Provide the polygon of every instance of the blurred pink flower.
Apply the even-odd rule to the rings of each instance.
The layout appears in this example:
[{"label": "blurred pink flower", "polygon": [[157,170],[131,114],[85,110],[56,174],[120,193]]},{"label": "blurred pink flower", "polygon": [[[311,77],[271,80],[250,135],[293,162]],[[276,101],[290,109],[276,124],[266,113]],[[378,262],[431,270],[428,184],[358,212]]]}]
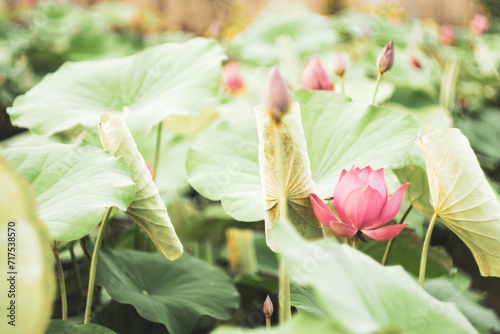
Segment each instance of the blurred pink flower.
[{"label": "blurred pink flower", "polygon": [[334,87],[333,83],[329,81],[328,76],[323,66],[319,57],[313,57],[307,64],[303,72],[302,77],[302,86],[307,89],[314,90],[326,90],[333,91]]},{"label": "blurred pink flower", "polygon": [[381,226],[391,221],[399,211],[405,190],[410,183],[405,183],[392,195],[388,196],[383,169],[374,170],[369,166],[361,169],[352,167],[349,171],[343,169],[333,193],[333,206],[338,215],[338,218],[316,194],[310,194],[311,203],[316,216],[321,223],[328,227],[338,236],[351,238],[357,235],[362,241],[364,235],[372,239],[380,241],[387,241],[397,236],[408,224],[393,225],[382,227]]},{"label": "blurred pink flower", "polygon": [[245,88],[245,84],[243,78],[242,72],[239,66],[236,62],[231,62],[227,63],[224,67],[222,74],[222,83],[223,89],[227,92],[231,94],[238,94],[242,92]]},{"label": "blurred pink flower", "polygon": [[418,56],[416,55],[410,55],[409,60],[410,65],[414,68],[418,70],[422,70],[422,65],[420,60]]},{"label": "blurred pink flower", "polygon": [[447,24],[443,24],[440,30],[439,39],[442,45],[449,46],[454,45],[456,37],[455,36],[455,32],[453,27]]},{"label": "blurred pink flower", "polygon": [[481,35],[481,34],[489,29],[489,21],[487,17],[481,14],[475,14],[469,24],[469,27],[473,34],[477,36]]}]

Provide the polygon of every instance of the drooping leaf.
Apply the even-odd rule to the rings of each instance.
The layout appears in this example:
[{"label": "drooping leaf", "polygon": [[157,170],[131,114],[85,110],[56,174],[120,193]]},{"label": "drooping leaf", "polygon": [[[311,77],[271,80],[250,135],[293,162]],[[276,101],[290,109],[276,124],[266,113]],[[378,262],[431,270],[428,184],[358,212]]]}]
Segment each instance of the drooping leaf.
[{"label": "drooping leaf", "polygon": [[98,122],[100,113],[107,112],[125,118],[133,133],[141,134],[148,133],[152,127],[171,115],[186,115],[199,113],[215,100],[214,96],[219,86],[220,66],[225,57],[222,49],[215,41],[196,38],[182,44],[172,43],[156,46],[131,56],[122,58],[72,63],[66,63],[55,73],[47,76],[37,85],[25,94],[17,98],[13,106],[8,111],[15,125],[28,128],[34,133],[49,135],[63,131],[80,124],[85,126],[94,127]]},{"label": "drooping leaf", "polygon": [[[267,243],[273,251],[277,251],[268,233],[274,227],[280,216],[281,206],[286,205],[287,217],[292,223],[300,234],[309,239],[317,239],[324,236],[322,226],[315,215],[310,202],[309,194],[313,192],[313,182],[311,176],[310,165],[304,133],[302,126],[300,108],[298,103],[294,102],[287,113],[282,119],[279,125],[267,114],[264,106],[255,107],[255,116],[257,120],[257,126],[259,142],[259,158],[260,174],[264,197],[265,225]],[[284,174],[284,189],[280,189],[281,186],[279,182],[280,164]],[[280,193],[286,197],[286,203],[281,203]],[[282,148],[283,152],[281,161],[277,146]]]},{"label": "drooping leaf", "polygon": [[309,287],[302,287],[292,283],[290,287],[290,299],[291,305],[297,309],[299,313],[303,312],[308,314],[313,315],[319,318],[328,319],[327,312],[325,312],[324,307],[321,303],[320,299],[316,296],[316,292],[313,288]]},{"label": "drooping leaf", "polygon": [[417,108],[412,106],[411,108],[398,103],[393,102],[383,103],[383,107],[393,110],[411,113],[419,122],[420,126],[425,126],[429,125],[441,128],[448,128],[452,126],[453,122],[452,118],[450,114],[447,109],[442,106],[438,105],[433,105],[421,107]]},{"label": "drooping leaf", "polygon": [[55,143],[39,147],[22,147],[6,150],[2,153],[30,183],[36,195],[39,209],[39,216],[47,225],[52,239],[61,241],[78,239],[90,233],[97,225],[102,217],[106,207],[117,207],[124,211],[134,198],[135,186],[130,176],[127,166],[123,160],[111,156],[101,149],[87,145],[75,146]]},{"label": "drooping leaf", "polygon": [[128,166],[133,181],[136,185],[136,191],[134,200],[129,206],[126,213],[131,219],[143,229],[151,239],[160,253],[172,261],[182,255],[183,251],[183,247],[176,234],[167,212],[165,205],[161,199],[157,188],[142,156],[138,150],[135,142],[130,132],[122,118],[110,119],[109,114],[102,114],[99,126],[100,135],[103,146],[111,155],[123,158]]},{"label": "drooping leaf", "polygon": [[[412,147],[418,126],[416,120],[410,115],[387,110],[383,108],[354,103],[345,96],[328,92],[297,90],[294,99],[300,103],[301,116],[314,185],[314,190],[322,199],[331,196],[337,178],[343,168],[349,168],[354,164],[361,167],[368,165],[377,168],[402,163]],[[204,196],[213,200],[221,200],[223,207],[228,214],[241,221],[256,221],[264,218],[263,194],[259,171],[258,156],[258,141],[255,117],[249,112],[235,110],[233,115],[199,136],[188,152],[186,166],[188,180],[193,187]]]},{"label": "drooping leaf", "polygon": [[500,203],[488,182],[466,137],[457,129],[440,130],[430,127],[426,127],[419,130],[420,141],[425,158],[432,202],[434,209],[445,225],[462,239],[472,252],[483,276],[500,276]]},{"label": "drooping leaf", "polygon": [[[171,333],[191,333],[201,318],[205,316],[224,320],[229,318],[239,305],[239,295],[228,276],[221,270],[186,254],[177,260],[172,262],[168,261],[160,254],[123,249],[115,250],[103,247],[100,254],[96,277],[96,284],[104,287],[111,297],[119,303],[133,305],[141,316],[147,320],[163,324]],[[92,248],[89,242],[88,250]]]},{"label": "drooping leaf", "polygon": [[[50,250],[48,233],[46,228],[38,217],[36,200],[32,190],[29,185],[7,162],[4,158],[0,157],[0,219],[0,235],[2,255],[0,259],[0,265],[2,269],[2,277],[0,284],[2,295],[0,299],[0,306],[2,310],[2,321],[0,321],[0,333],[24,333],[43,334],[51,316],[55,287],[53,271],[53,256]],[[13,309],[13,313],[9,308]]]},{"label": "drooping leaf", "polygon": [[68,321],[58,320],[55,319],[50,321],[50,323],[45,334],[60,334],[64,333],[81,334],[115,334],[115,332],[109,329],[96,324],[84,324],[78,325],[74,323]]},{"label": "drooping leaf", "polygon": [[318,242],[307,242],[300,237],[289,224],[283,221],[271,232],[288,265],[292,281],[303,286],[308,285],[315,291],[324,312],[329,320],[336,323],[354,333],[394,332],[417,333],[478,333],[453,304],[439,301],[420,288],[416,281],[399,266],[385,267],[362,253],[346,245],[340,245],[328,238]]},{"label": "drooping leaf", "polygon": [[[404,229],[393,241],[391,252],[386,265],[400,265],[408,272],[418,277],[423,242],[414,230]],[[448,274],[452,268],[453,262],[451,258],[442,246],[438,246],[429,248],[427,264],[426,277],[437,277]],[[386,248],[387,242],[381,242],[371,241],[367,244],[363,243],[359,247],[362,252],[368,255],[378,262],[382,260]],[[408,219],[404,221],[411,223]]]}]

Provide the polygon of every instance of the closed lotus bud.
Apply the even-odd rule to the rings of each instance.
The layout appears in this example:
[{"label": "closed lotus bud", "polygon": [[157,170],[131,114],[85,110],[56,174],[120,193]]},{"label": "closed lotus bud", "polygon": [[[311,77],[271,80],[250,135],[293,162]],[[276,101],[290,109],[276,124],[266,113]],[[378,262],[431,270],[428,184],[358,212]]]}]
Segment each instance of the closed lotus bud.
[{"label": "closed lotus bud", "polygon": [[336,74],[340,77],[343,77],[344,74],[346,69],[346,65],[344,60],[339,52],[336,52],[334,56],[333,63],[333,69],[335,73]]},{"label": "closed lotus bud", "polygon": [[222,83],[223,89],[227,92],[231,94],[237,94],[243,91],[245,87],[245,84],[243,78],[242,72],[239,66],[236,62],[228,62],[224,67],[222,74]]},{"label": "closed lotus bud", "polygon": [[419,58],[415,55],[411,55],[409,58],[409,62],[412,67],[418,70],[420,70],[422,69],[422,65]]},{"label": "closed lotus bud", "polygon": [[269,115],[273,118],[276,123],[279,123],[282,117],[288,112],[291,99],[289,91],[287,86],[277,67],[275,65],[272,69],[268,77],[263,94],[263,103],[265,108]]},{"label": "closed lotus bud", "polygon": [[481,14],[475,14],[469,24],[469,27],[472,33],[477,36],[481,35],[481,34],[489,29],[489,21],[487,17]]},{"label": "closed lotus bud", "polygon": [[390,42],[388,42],[380,52],[377,58],[377,66],[381,74],[391,69],[393,65],[394,59],[394,47],[392,39]]},{"label": "closed lotus bud", "polygon": [[272,301],[271,300],[269,295],[267,295],[267,297],[264,303],[263,307],[263,311],[266,317],[270,318],[272,315],[274,310]]},{"label": "closed lotus bud", "polygon": [[323,66],[319,57],[315,57],[309,61],[305,68],[303,72],[302,79],[302,86],[307,89],[314,90],[326,90],[333,91],[333,83],[330,82],[327,74]]},{"label": "closed lotus bud", "polygon": [[454,44],[455,42],[455,33],[453,27],[447,24],[443,24],[441,27],[440,32],[439,39],[441,43],[442,44],[446,46],[450,46]]}]

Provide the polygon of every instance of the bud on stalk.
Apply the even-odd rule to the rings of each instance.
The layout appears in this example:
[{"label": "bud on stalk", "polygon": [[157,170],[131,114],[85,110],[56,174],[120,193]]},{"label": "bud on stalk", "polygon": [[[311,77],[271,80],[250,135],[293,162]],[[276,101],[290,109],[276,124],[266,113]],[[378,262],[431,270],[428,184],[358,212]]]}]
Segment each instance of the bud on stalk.
[{"label": "bud on stalk", "polygon": [[263,95],[263,103],[266,111],[275,122],[279,124],[283,116],[288,112],[291,99],[289,91],[286,84],[277,67],[275,65],[272,69],[267,79]]},{"label": "bud on stalk", "polygon": [[263,307],[263,311],[265,315],[266,319],[266,328],[270,328],[271,326],[271,318],[274,310],[272,301],[271,300],[269,295],[267,295],[267,297],[264,303]]},{"label": "bud on stalk", "polygon": [[377,66],[380,72],[380,73],[384,73],[392,68],[394,60],[394,49],[393,40],[389,41],[380,52],[377,58]]}]

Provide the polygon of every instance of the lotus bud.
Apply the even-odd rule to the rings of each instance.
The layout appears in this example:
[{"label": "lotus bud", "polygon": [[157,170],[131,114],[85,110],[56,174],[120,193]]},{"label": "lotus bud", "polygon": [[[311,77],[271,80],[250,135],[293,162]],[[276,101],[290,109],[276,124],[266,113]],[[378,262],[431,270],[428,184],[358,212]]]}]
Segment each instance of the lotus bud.
[{"label": "lotus bud", "polygon": [[394,60],[394,47],[392,39],[391,41],[387,43],[378,55],[377,60],[377,66],[380,72],[380,73],[384,73],[392,68]]},{"label": "lotus bud", "polygon": [[420,70],[422,69],[422,65],[419,58],[415,55],[411,55],[409,58],[409,62],[412,67],[418,70]]},{"label": "lotus bud", "polygon": [[266,318],[270,318],[272,315],[274,310],[272,301],[271,300],[269,295],[267,295],[267,297],[264,303],[263,307],[263,311],[266,317]]},{"label": "lotus bud", "polygon": [[224,90],[229,93],[235,95],[241,93],[245,88],[245,84],[243,78],[242,72],[239,66],[236,62],[228,62],[224,67],[222,74],[222,85]]},{"label": "lotus bud", "polygon": [[315,57],[309,61],[305,68],[303,72],[302,79],[302,86],[307,89],[314,90],[326,90],[333,91],[333,83],[330,82],[327,74],[323,66],[319,57]]},{"label": "lotus bud", "polygon": [[441,27],[440,32],[439,39],[441,43],[442,44],[446,46],[450,46],[454,44],[456,39],[454,30],[451,26],[447,24],[443,24]]},{"label": "lotus bud", "polygon": [[489,21],[487,17],[481,14],[475,14],[469,24],[469,27],[472,33],[477,36],[481,35],[481,34],[489,29]]},{"label": "lotus bud", "polygon": [[336,52],[334,56],[333,63],[333,69],[335,73],[336,74],[340,77],[342,78],[344,74],[346,69],[346,65],[344,60],[339,52]]},{"label": "lotus bud", "polygon": [[291,99],[289,91],[287,86],[277,67],[275,65],[271,70],[266,82],[264,91],[263,96],[263,103],[265,108],[267,112],[273,120],[277,123],[279,123],[282,117],[288,112]]}]

